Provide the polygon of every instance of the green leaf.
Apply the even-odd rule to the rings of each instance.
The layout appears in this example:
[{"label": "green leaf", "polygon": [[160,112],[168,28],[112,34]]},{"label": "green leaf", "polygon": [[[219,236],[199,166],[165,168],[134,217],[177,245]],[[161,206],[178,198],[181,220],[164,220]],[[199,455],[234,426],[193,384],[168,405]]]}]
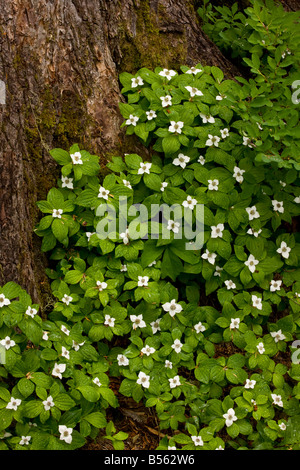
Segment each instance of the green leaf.
[{"label": "green leaf", "polygon": [[107,423],[106,419],[103,413],[99,412],[95,412],[83,417],[85,418],[82,418],[87,421],[92,425],[98,429],[106,427]]}]

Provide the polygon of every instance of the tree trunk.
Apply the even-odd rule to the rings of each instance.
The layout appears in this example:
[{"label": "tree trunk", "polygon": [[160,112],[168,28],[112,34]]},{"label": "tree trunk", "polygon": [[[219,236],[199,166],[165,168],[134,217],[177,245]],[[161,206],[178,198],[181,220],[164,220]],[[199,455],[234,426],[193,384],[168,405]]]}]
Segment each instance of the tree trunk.
[{"label": "tree trunk", "polygon": [[36,200],[45,199],[49,189],[56,184],[59,171],[48,150],[55,147],[69,148],[74,142],[98,156],[103,166],[111,154],[123,155],[128,149],[145,154],[148,150],[141,147],[135,138],[124,137],[124,131],[119,129],[122,119],[117,104],[122,100],[118,78],[119,72],[126,71],[133,73],[143,66],[150,68],[161,66],[178,69],[181,64],[191,65],[200,62],[204,65],[215,65],[222,68],[227,78],[231,78],[240,73],[220,52],[216,46],[202,32],[196,11],[199,2],[187,0],[0,0],[1,13],[0,24],[0,79],[5,83],[6,95],[4,104],[0,104],[0,278],[0,285],[12,280],[21,284],[45,310],[51,299],[49,285],[44,272],[47,261],[40,251],[40,241],[33,230],[40,216],[36,206]]}]

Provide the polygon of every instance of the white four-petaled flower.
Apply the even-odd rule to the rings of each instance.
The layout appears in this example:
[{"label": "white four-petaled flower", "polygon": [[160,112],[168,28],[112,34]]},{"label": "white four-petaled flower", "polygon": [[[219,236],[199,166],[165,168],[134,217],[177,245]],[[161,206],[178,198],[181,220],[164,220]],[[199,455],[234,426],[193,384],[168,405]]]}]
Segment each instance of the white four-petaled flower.
[{"label": "white four-petaled flower", "polygon": [[180,121],[170,121],[169,132],[174,133],[176,133],[181,134],[182,130],[182,129],[184,126],[184,122]]},{"label": "white four-petaled flower", "polygon": [[3,308],[1,307],[6,306],[10,304],[10,300],[7,298],[6,298],[4,294],[0,294],[0,308]]},{"label": "white four-petaled flower", "polygon": [[174,232],[175,233],[179,233],[179,231],[180,223],[170,219],[167,224],[167,229]]},{"label": "white four-petaled flower", "polygon": [[206,329],[204,325],[203,326],[202,322],[198,322],[198,323],[194,325],[194,328],[197,334],[201,333],[199,332],[204,332]]},{"label": "white four-petaled flower", "polygon": [[17,409],[20,405],[22,401],[21,399],[16,399],[13,397],[11,397],[11,398],[7,405],[6,404],[6,409],[11,409],[15,411],[17,410]]},{"label": "white four-petaled flower", "polygon": [[151,170],[152,163],[148,162],[141,162],[140,164],[140,168],[138,170],[138,174],[142,174],[147,173],[145,174],[150,174],[150,168]]},{"label": "white four-petaled flower", "polygon": [[240,319],[241,318],[231,318],[230,329],[239,329]]},{"label": "white four-petaled flower", "polygon": [[189,209],[193,210],[194,208],[197,204],[197,200],[194,198],[191,197],[193,196],[188,195],[186,200],[184,202],[183,200],[182,206]]},{"label": "white four-petaled flower", "polygon": [[62,299],[62,302],[66,304],[67,305],[69,305],[70,302],[72,302],[73,298],[70,296],[66,294],[65,293]]},{"label": "white four-petaled flower", "polygon": [[227,290],[234,289],[236,288],[236,284],[231,280],[225,280],[224,282],[227,288]]},{"label": "white four-petaled flower", "polygon": [[180,166],[181,168],[185,168],[187,163],[190,161],[190,157],[187,156],[181,153],[177,156],[178,157],[174,159],[172,163],[176,166]]},{"label": "white four-petaled flower", "polygon": [[138,328],[142,328],[146,327],[146,324],[144,320],[143,319],[143,315],[141,314],[139,315],[130,315],[130,320],[131,320],[133,324],[133,328],[134,330]]},{"label": "white four-petaled flower", "polygon": [[170,70],[165,68],[163,70],[159,72],[159,75],[163,77],[167,78],[167,80],[169,80],[176,75],[176,72],[174,70]]},{"label": "white four-petaled flower", "polygon": [[185,87],[188,92],[189,92],[191,97],[199,96],[203,96],[203,93],[198,89],[194,87],[190,86],[187,86]]},{"label": "white four-petaled flower", "polygon": [[249,220],[252,220],[260,217],[260,215],[256,208],[255,204],[254,206],[246,208],[246,210],[249,216]]},{"label": "white four-petaled flower", "polygon": [[252,306],[258,309],[258,310],[262,310],[262,299],[253,294],[251,298],[252,300]]},{"label": "white four-petaled flower", "polygon": [[104,325],[112,327],[114,327],[115,323],[115,318],[111,317],[110,315],[106,314],[105,317]]},{"label": "white four-petaled flower", "polygon": [[73,189],[73,178],[70,178],[66,176],[62,176],[61,178],[62,182],[62,188],[67,187],[65,188],[72,189]]},{"label": "white four-petaled flower", "polygon": [[163,309],[170,314],[171,318],[172,317],[176,316],[174,315],[181,312],[182,311],[182,307],[180,304],[176,303],[176,301],[177,300],[173,299],[169,302],[165,302],[167,303],[162,304]]},{"label": "white four-petaled flower", "polygon": [[205,254],[204,252],[201,256],[202,258],[207,260],[210,264],[214,265],[215,264],[215,260],[217,256],[217,254],[215,253],[211,253],[207,248],[205,252]]},{"label": "white four-petaled flower", "polygon": [[219,181],[218,179],[210,180],[209,178],[208,183],[209,183],[208,185],[208,189],[211,190],[215,190],[217,191],[218,189]]},{"label": "white four-petaled flower", "polygon": [[208,138],[205,145],[210,146],[214,146],[218,147],[219,146],[220,138],[221,137],[211,135],[210,133],[208,136]]},{"label": "white four-petaled flower", "polygon": [[283,201],[272,200],[273,210],[281,213],[284,213]]},{"label": "white four-petaled flower", "polygon": [[288,259],[290,254],[291,249],[284,240],[283,242],[282,240],[280,247],[276,250],[283,258]]},{"label": "white four-petaled flower", "polygon": [[52,213],[52,217],[57,218],[61,218],[62,213],[63,215],[63,210],[61,209],[53,209]]},{"label": "white four-petaled flower", "polygon": [[209,115],[205,115],[204,113],[200,113],[200,116],[204,124],[205,123],[215,123],[215,120],[213,116]]},{"label": "white four-petaled flower", "polygon": [[150,376],[146,375],[143,371],[139,372],[137,382],[139,384],[146,388],[149,388],[150,384]]},{"label": "white four-petaled flower", "polygon": [[225,423],[227,427],[230,427],[233,423],[233,422],[237,420],[237,418],[235,414],[235,412],[233,408],[229,408],[231,409],[228,409],[227,413],[223,414],[223,416],[225,419]]},{"label": "white four-petaled flower", "polygon": [[130,114],[129,118],[126,121],[126,125],[131,125],[136,126],[137,122],[139,121],[139,117],[135,116],[131,114]]},{"label": "white four-petaled flower", "polygon": [[180,377],[178,375],[176,376],[167,380],[169,380],[170,388],[174,388],[181,385],[180,381]]},{"label": "white four-petaled flower", "polygon": [[243,172],[244,174],[245,170],[238,168],[240,167],[235,166],[234,169],[233,177],[235,178],[238,183],[242,183],[244,179],[243,176]]},{"label": "white four-petaled flower", "polygon": [[245,383],[244,388],[249,389],[249,388],[253,389],[256,383],[256,381],[254,380],[246,379],[246,385]]},{"label": "white four-petaled flower", "polygon": [[8,336],[7,336],[2,340],[1,339],[0,344],[4,347],[5,347],[6,350],[10,349],[10,348],[15,346],[15,344],[16,344],[14,340],[10,340],[12,339]]},{"label": "white four-petaled flower", "polygon": [[167,107],[172,105],[172,97],[169,95],[165,95],[167,96],[160,97],[162,104],[161,102],[162,106],[163,107]]},{"label": "white four-petaled flower", "polygon": [[212,226],[211,229],[211,238],[218,238],[218,237],[222,238],[224,229],[224,224],[219,224],[216,226]]},{"label": "white four-petaled flower", "polygon": [[283,403],[281,395],[273,394],[271,394],[272,400],[273,400],[272,404],[274,404],[278,406],[283,407]]},{"label": "white four-petaled flower", "polygon": [[146,355],[149,356],[154,353],[156,352],[155,348],[151,347],[148,345],[147,345],[141,349],[141,353]]},{"label": "white four-petaled flower", "polygon": [[179,353],[180,352],[183,345],[180,341],[179,339],[175,339],[174,342],[171,347],[173,348],[176,353]]},{"label": "white four-petaled flower", "polygon": [[270,285],[270,291],[272,292],[276,292],[274,291],[280,290],[282,282],[282,280],[271,280]]},{"label": "white four-petaled flower", "polygon": [[42,402],[44,406],[44,408],[47,412],[48,411],[54,406],[55,406],[55,404],[53,400],[53,398],[50,394],[45,401]]},{"label": "white four-petaled flower", "polygon": [[286,339],[285,335],[282,332],[280,328],[277,332],[271,332],[271,336],[273,337],[275,342],[277,343],[278,341]]},{"label": "white four-petaled flower", "polygon": [[132,78],[131,81],[131,87],[134,88],[139,87],[137,86],[142,86],[144,84],[143,80],[139,75],[138,77]]},{"label": "white four-petaled flower", "polygon": [[150,110],[148,111],[146,111],[147,119],[150,120],[151,120],[157,117],[156,113],[154,112],[156,111]]},{"label": "white four-petaled flower", "polygon": [[125,355],[121,354],[120,353],[117,357],[118,365],[121,366],[127,366],[129,364],[129,360]]},{"label": "white four-petaled flower", "polygon": [[261,341],[259,344],[258,342],[257,349],[260,354],[263,354],[265,351],[264,345]]},{"label": "white four-petaled flower", "polygon": [[108,200],[109,192],[109,190],[106,190],[104,187],[100,186],[98,194],[98,198],[102,198],[106,200]]},{"label": "white four-petaled flower", "polygon": [[255,257],[251,254],[250,254],[247,261],[244,262],[244,263],[249,269],[251,273],[254,273],[256,269],[256,265],[259,264],[259,261],[255,259]]},{"label": "white four-petaled flower", "polygon": [[83,164],[82,157],[80,152],[75,152],[75,153],[70,155],[72,160],[72,163],[75,164]]},{"label": "white four-petaled flower", "polygon": [[62,373],[64,373],[66,368],[66,364],[58,364],[56,362],[52,371],[52,375],[61,379],[62,379]]},{"label": "white four-petaled flower", "polygon": [[73,429],[70,427],[69,429],[67,426],[63,425],[59,425],[58,430],[59,428],[60,436],[60,440],[62,440],[66,442],[67,444],[71,444],[72,440],[72,435]]},{"label": "white four-petaled flower", "polygon": [[148,285],[149,277],[147,276],[138,276],[138,286],[141,287],[147,287]]},{"label": "white four-petaled flower", "polygon": [[37,313],[37,309],[33,308],[30,306],[29,306],[26,311],[25,314],[33,318],[34,318]]}]

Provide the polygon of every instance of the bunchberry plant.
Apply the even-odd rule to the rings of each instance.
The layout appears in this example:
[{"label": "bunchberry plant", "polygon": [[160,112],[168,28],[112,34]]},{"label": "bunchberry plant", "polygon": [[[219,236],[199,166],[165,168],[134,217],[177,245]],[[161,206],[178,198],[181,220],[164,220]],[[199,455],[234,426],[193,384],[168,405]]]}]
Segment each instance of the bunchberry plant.
[{"label": "bunchberry plant", "polygon": [[[298,66],[293,53],[288,58],[289,68],[281,67],[282,53],[266,83],[256,71],[257,79],[233,81],[224,79],[221,69],[198,64],[178,70],[142,68],[136,74],[122,73],[120,80],[127,102],[119,105],[127,134],[134,134],[151,150],[151,159],[145,161],[136,153],[113,157],[107,165],[110,173],[102,176],[97,158],[75,144],[69,150],[55,149],[50,153],[62,168],[57,187],[50,190],[46,201],[37,202],[42,215],[35,232],[42,240],[42,250],[49,254],[51,266],[47,271],[56,303],[45,321],[39,315],[39,306],[15,283],[7,283],[0,291],[0,342],[1,348],[0,415],[1,449],[73,449],[82,447],[102,429],[116,449],[121,449],[127,436],[106,420],[106,408],[119,406],[110,379],[117,376],[121,382],[118,393],[154,408],[164,435],[158,449],[299,449],[300,395],[300,365],[291,359],[299,336],[300,290],[300,239],[297,226],[300,213],[298,109],[284,80]],[[203,246],[189,250],[187,236],[179,236],[183,214],[189,214],[193,227],[200,213]],[[175,205],[181,210],[166,219],[158,217],[154,225],[156,237],[151,237],[150,207]],[[267,63],[272,68],[274,48],[269,46]],[[250,68],[260,70],[254,51]],[[128,215],[124,226],[123,199],[127,201]],[[137,218],[136,207],[148,210]],[[196,213],[200,204],[204,211]]]}]

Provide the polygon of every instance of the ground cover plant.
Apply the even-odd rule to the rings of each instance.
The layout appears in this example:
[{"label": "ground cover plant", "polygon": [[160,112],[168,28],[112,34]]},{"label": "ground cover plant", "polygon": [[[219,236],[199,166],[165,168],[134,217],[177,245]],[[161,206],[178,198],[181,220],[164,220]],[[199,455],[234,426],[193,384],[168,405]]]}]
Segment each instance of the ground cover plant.
[{"label": "ground cover plant", "polygon": [[[46,319],[39,317],[39,305],[33,304],[29,295],[15,283],[9,282],[0,289],[0,339],[2,359],[0,369],[0,449],[77,449],[96,438],[101,428],[117,450],[123,448],[126,434],[116,431],[112,422],[107,422],[106,409],[118,407],[118,401],[109,383],[112,377],[121,377],[119,393],[155,409],[164,435],[157,449],[300,449],[300,368],[298,356],[300,297],[300,237],[297,231],[300,208],[299,107],[293,96],[293,87],[299,68],[297,38],[278,26],[273,34],[272,27],[287,21],[296,29],[295,16],[271,16],[261,2],[254,2],[253,8],[246,9],[252,48],[243,50],[246,65],[252,74],[250,79],[226,80],[219,68],[198,64],[178,70],[141,68],[136,74],[121,73],[120,82],[126,102],[119,105],[127,135],[135,134],[151,151],[151,159],[145,162],[137,153],[113,157],[107,165],[108,173],[101,173],[97,157],[75,144],[69,149],[52,149],[51,154],[61,168],[61,176],[44,201],[37,202],[42,215],[35,233],[42,239],[42,250],[49,255],[51,266],[47,270],[56,304]],[[186,248],[193,240],[180,231],[184,215],[194,227],[201,217],[204,247]],[[154,204],[181,207],[166,220],[159,218],[152,224],[150,209]],[[125,227],[122,206],[125,199],[130,209]],[[150,211],[138,216],[135,210],[140,203]],[[110,220],[109,237],[100,237]],[[149,237],[151,227],[155,229],[156,237]],[[196,213],[200,204],[204,212]]]}]

